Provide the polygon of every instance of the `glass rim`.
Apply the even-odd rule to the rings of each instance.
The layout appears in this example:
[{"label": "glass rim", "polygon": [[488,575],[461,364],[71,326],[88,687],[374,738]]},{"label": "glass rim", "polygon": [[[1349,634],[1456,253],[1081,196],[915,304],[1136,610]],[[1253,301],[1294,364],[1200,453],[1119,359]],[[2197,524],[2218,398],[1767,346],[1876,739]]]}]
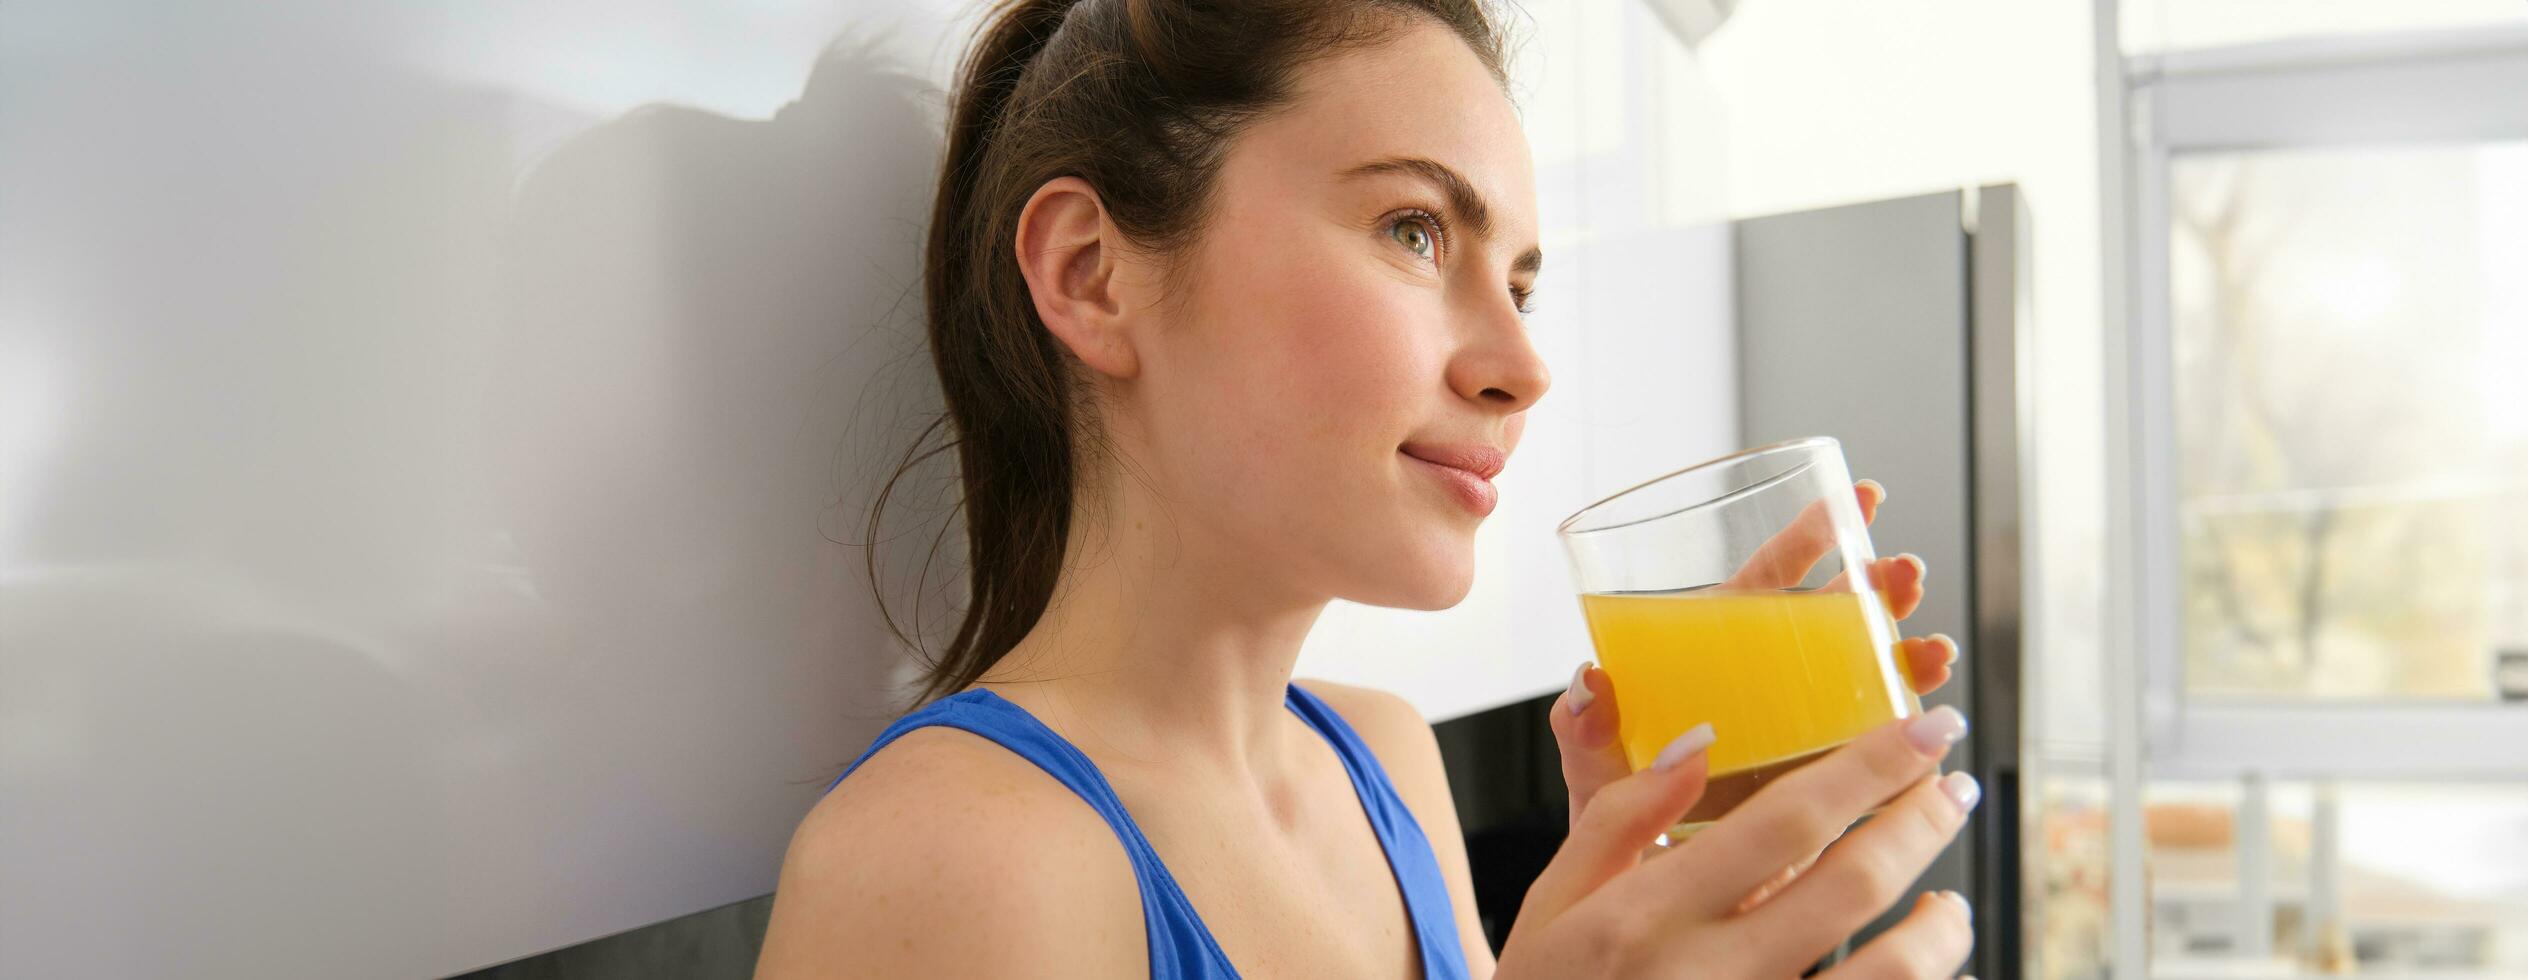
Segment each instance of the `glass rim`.
[{"label": "glass rim", "polygon": [[[1638,524],[1643,521],[1632,521],[1574,531],[1572,526],[1592,512],[1629,495],[1674,478],[1726,465],[1743,462],[1766,456],[1805,449],[1834,448],[1839,450],[1840,444],[1836,438],[1824,436],[1809,436],[1784,440],[1735,452],[1689,465],[1633,485],[1583,507],[1557,524],[1556,535],[1567,537],[1600,532]],[[1736,497],[1740,491],[1731,491],[1645,520],[1660,519],[1706,507]]]}]

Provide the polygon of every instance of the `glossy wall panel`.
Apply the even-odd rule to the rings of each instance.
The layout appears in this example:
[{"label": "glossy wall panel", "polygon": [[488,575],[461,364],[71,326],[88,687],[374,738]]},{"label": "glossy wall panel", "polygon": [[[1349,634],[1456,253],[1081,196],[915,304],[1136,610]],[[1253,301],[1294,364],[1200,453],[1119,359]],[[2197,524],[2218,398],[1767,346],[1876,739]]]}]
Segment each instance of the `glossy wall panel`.
[{"label": "glossy wall panel", "polygon": [[240,11],[35,2],[1,10],[0,357],[7,440],[0,444],[0,708],[5,708],[0,971],[8,976],[420,976],[462,970],[761,894],[814,792],[883,722],[893,651],[861,573],[851,510],[905,423],[935,400],[906,306],[938,124],[922,45],[839,11],[299,4]]}]

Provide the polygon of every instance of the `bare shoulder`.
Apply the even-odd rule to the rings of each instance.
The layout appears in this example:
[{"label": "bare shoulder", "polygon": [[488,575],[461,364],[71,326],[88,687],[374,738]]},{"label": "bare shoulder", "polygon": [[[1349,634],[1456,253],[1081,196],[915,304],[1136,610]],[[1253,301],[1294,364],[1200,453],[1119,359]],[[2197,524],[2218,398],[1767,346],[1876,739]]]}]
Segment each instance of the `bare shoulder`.
[{"label": "bare shoulder", "polygon": [[1409,701],[1391,692],[1319,679],[1300,679],[1293,681],[1333,708],[1373,751],[1395,779],[1403,776],[1395,771],[1400,765],[1417,765],[1427,743],[1430,762],[1437,763],[1437,744],[1430,723]]},{"label": "bare shoulder", "polygon": [[1468,968],[1476,978],[1489,978],[1496,964],[1476,909],[1464,839],[1435,732],[1427,718],[1406,699],[1386,691],[1313,679],[1294,680],[1340,715],[1370,749],[1429,842],[1449,891]]},{"label": "bare shoulder", "polygon": [[1447,831],[1454,833],[1458,824],[1434,727],[1411,702],[1392,692],[1316,679],[1297,679],[1293,682],[1317,696],[1336,712],[1370,750],[1420,824],[1431,834],[1440,831],[1436,824],[1444,823]]},{"label": "bare shoulder", "polygon": [[1147,972],[1147,942],[1138,890],[1127,855],[1104,819],[1059,781],[1005,748],[963,730],[933,726],[908,733],[875,754],[813,808],[792,837],[780,876],[756,977],[1033,976],[1123,976]]},{"label": "bare shoulder", "polygon": [[1344,719],[1377,758],[1401,797],[1427,832],[1437,833],[1442,822],[1449,833],[1456,830],[1456,818],[1435,731],[1420,711],[1404,698],[1387,691],[1315,679],[1298,679],[1293,682],[1316,695]]}]

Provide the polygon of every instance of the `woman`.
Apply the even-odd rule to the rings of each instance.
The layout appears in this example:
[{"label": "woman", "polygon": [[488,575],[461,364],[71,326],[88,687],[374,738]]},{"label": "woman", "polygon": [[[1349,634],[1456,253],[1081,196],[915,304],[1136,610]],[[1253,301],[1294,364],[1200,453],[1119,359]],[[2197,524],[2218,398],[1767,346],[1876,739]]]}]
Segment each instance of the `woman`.
[{"label": "woman", "polygon": [[[963,66],[927,252],[930,343],[957,436],[969,537],[970,608],[927,680],[935,701],[891,727],[804,820],[785,860],[758,976],[1783,977],[1795,974],[1892,902],[1961,824],[1973,784],[1931,775],[1964,722],[1945,709],[1886,727],[1787,777],[1669,855],[1643,860],[1658,834],[1700,793],[1709,728],[1697,729],[1636,775],[1615,745],[1615,706],[1604,674],[1584,666],[1553,712],[1574,812],[1570,838],[1530,891],[1497,966],[1478,928],[1461,837],[1430,726],[1397,696],[1290,676],[1305,633],[1331,598],[1426,610],[1452,606],[1471,586],[1474,538],[1497,471],[1549,380],[1520,318],[1539,263],[1531,158],[1506,89],[1501,39],[1476,0],[1017,0],[1000,8]],[[1909,918],[1856,953],[1833,976],[1949,976],[1970,943],[1964,904],[1923,896]],[[1902,613],[1920,600],[1921,565],[1908,557],[1871,570]],[[1905,643],[1916,678],[1943,681],[1953,646],[1938,638]],[[1889,809],[1816,858],[1862,812],[1885,801]],[[1872,512],[1883,494],[1866,480],[1857,493]]]}]

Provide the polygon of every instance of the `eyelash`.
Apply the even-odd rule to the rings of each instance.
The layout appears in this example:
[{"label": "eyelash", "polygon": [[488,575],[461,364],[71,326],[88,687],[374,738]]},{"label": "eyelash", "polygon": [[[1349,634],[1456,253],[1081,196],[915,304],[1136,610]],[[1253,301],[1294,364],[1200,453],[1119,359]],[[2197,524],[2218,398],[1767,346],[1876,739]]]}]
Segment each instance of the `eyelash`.
[{"label": "eyelash", "polygon": [[[1444,219],[1434,212],[1418,207],[1409,207],[1398,212],[1385,224],[1383,231],[1391,234],[1396,226],[1408,220],[1419,220],[1430,226],[1437,253],[1446,254],[1450,240],[1450,231]],[[1519,314],[1524,317],[1534,312],[1535,306],[1530,302],[1531,292],[1512,285],[1510,292]]]}]

